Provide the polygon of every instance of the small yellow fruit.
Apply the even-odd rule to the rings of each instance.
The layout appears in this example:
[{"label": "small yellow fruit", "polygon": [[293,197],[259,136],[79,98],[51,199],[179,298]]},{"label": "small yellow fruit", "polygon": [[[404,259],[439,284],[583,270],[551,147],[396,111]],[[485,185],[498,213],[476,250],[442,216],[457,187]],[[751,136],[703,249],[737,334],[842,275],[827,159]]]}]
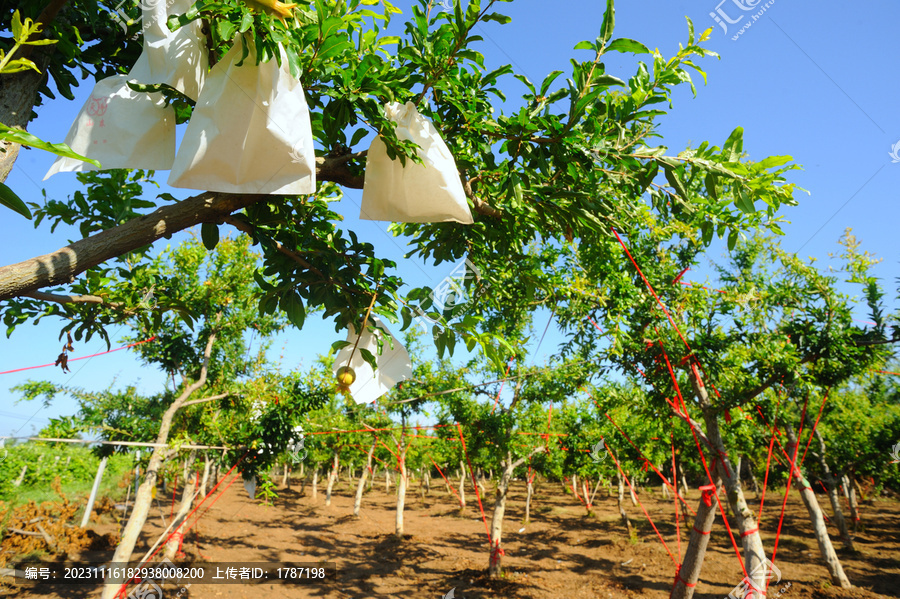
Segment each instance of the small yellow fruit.
[{"label": "small yellow fruit", "polygon": [[344,366],[338,369],[336,377],[340,388],[343,390],[348,390],[350,386],[356,381],[356,375],[354,370],[348,366]]},{"label": "small yellow fruit", "polygon": [[278,0],[246,0],[246,2],[250,7],[264,10],[265,11],[282,20],[291,16],[291,10],[295,8],[298,5],[291,3],[283,3]]}]

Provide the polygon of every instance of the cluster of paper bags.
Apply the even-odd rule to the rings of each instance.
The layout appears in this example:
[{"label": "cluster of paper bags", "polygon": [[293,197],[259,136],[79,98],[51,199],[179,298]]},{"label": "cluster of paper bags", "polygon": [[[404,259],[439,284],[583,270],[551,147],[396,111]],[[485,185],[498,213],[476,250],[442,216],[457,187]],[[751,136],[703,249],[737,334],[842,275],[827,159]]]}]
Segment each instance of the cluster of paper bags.
[{"label": "cluster of paper bags", "polygon": [[[198,20],[171,32],[167,25],[168,16],[186,13],[193,0],[145,3],[143,16],[145,48],[131,72],[99,81],[71,127],[65,141],[74,151],[99,161],[104,169],[121,168],[171,171],[167,184],[174,187],[235,193],[295,195],[316,193],[315,154],[307,101],[299,81],[292,77],[283,48],[280,61],[272,59],[257,65],[255,51],[250,41],[250,55],[241,64],[242,44],[240,39],[211,70],[208,66],[205,40]],[[385,105],[386,116],[396,123],[397,138],[416,142],[423,165],[410,162],[405,166],[387,156],[385,145],[378,136],[373,140],[368,155],[360,219],[402,222],[473,222],[453,156],[431,122],[419,114],[414,103]],[[129,81],[142,84],[167,84],[197,102],[182,141],[176,152],[175,113],[159,93],[137,93],[128,86]],[[92,170],[92,164],[62,157],[53,164],[44,179],[58,172]]]},{"label": "cluster of paper bags", "polygon": [[[235,193],[298,195],[316,192],[316,164],[308,106],[300,82],[292,77],[283,48],[280,59],[256,64],[255,49],[250,45],[250,55],[241,63],[242,42],[237,38],[232,49],[210,70],[204,38],[198,20],[171,32],[167,25],[168,16],[186,13],[194,0],[172,0],[144,5],[144,49],[137,62],[127,75],[117,75],[98,82],[71,127],[65,141],[75,152],[99,161],[104,169],[121,168],[171,171],[167,183],[173,187]],[[434,125],[409,104],[388,103],[384,113],[395,125],[398,139],[417,143],[422,164],[389,159],[384,142],[376,135],[368,152],[360,219],[402,222],[447,222],[474,223],[453,157]],[[371,403],[401,381],[412,377],[409,353],[387,330],[377,318],[375,331],[363,330],[356,351],[346,348],[337,355],[333,369],[349,365],[357,375],[349,390],[356,403]],[[127,86],[129,81],[141,84],[167,84],[197,102],[180,145],[176,150],[175,113],[160,93],[139,93]],[[51,167],[44,179],[58,172],[93,170],[93,165],[70,158],[59,158]],[[377,356],[377,371],[363,359],[358,349],[367,349]],[[356,345],[357,333],[351,328],[347,340]],[[252,496],[256,480],[244,482]],[[383,338],[383,353],[377,354],[378,338]]]}]

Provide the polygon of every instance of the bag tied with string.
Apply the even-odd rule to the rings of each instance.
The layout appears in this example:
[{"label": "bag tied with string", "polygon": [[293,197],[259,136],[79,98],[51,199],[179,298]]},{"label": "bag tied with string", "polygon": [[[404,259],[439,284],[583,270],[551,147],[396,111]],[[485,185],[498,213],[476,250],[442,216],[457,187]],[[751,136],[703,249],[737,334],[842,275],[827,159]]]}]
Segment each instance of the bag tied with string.
[{"label": "bag tied with string", "polygon": [[193,20],[172,32],[167,25],[168,16],[185,14],[192,6],[194,0],[142,0],[143,14],[142,18],[144,37],[143,50],[131,73],[142,84],[166,84],[176,89],[193,100],[197,100],[208,69],[208,55],[201,20]]},{"label": "bag tied with string", "polygon": [[[210,71],[193,112],[167,183],[174,187],[235,193],[299,195],[315,193],[315,157],[309,112],[304,92],[299,81],[291,75],[285,50],[279,46],[280,64],[275,57],[256,65],[256,51],[251,43],[238,36],[236,43]],[[244,43],[248,44],[249,54],[242,59]]]},{"label": "bag tied with string", "polygon": [[[333,364],[333,371],[336,377],[346,372],[346,368],[351,368],[354,379],[347,387],[351,396],[357,404],[361,404],[374,402],[401,381],[413,378],[410,357],[405,347],[390,332],[379,318],[373,316],[375,326],[374,331],[368,328],[362,332],[357,344],[357,334],[354,327],[349,328],[347,339],[348,345],[339,351]],[[373,370],[371,366],[362,356],[362,348],[375,355],[377,370]],[[383,341],[381,353],[378,353],[379,340]]]},{"label": "bag tied with string", "polygon": [[374,139],[368,151],[360,218],[366,220],[419,223],[430,222],[457,222],[471,225],[473,220],[455,161],[446,144],[430,120],[422,116],[411,101],[405,104],[389,103],[385,105],[385,116],[396,124],[397,139],[415,142],[419,147],[417,153],[424,163],[419,164],[407,159],[405,167],[399,159],[389,159],[385,144],[379,136]]}]

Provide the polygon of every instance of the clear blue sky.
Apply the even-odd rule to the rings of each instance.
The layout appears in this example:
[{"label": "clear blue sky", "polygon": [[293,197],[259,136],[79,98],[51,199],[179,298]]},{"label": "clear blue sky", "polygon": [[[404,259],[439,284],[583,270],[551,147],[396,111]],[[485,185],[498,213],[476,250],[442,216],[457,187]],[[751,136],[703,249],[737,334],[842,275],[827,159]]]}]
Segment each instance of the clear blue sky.
[{"label": "clear blue sky", "polygon": [[[733,0],[679,2],[650,0],[618,3],[616,37],[634,38],[670,57],[687,38],[686,15],[694,21],[698,33],[710,26],[716,27],[707,45],[722,56],[702,63],[710,78],[705,87],[697,76],[698,98],[686,90],[676,95],[674,109],[663,120],[664,143],[674,152],[706,140],[719,146],[736,126],[745,127],[745,150],[755,159],[770,155],[790,154],[805,170],[793,173],[790,179],[811,193],[797,195],[801,206],[786,211],[784,248],[826,262],[844,228],[851,227],[866,249],[885,259],[876,269],[893,297],[898,276],[900,163],[892,163],[889,152],[900,139],[900,83],[898,76],[897,24],[900,20],[900,4],[887,0],[869,2],[864,11],[844,2],[794,3],[777,0],[736,41],[731,39],[756,11],[742,11]],[[518,0],[510,4],[498,4],[495,9],[514,18],[509,26],[487,25],[479,30],[488,68],[508,63],[537,82],[554,69],[568,69],[575,43],[598,36],[604,2],[573,0],[557,3]],[[65,399],[44,410],[37,404],[17,403],[9,388],[32,377],[94,389],[137,382],[140,391],[153,392],[163,385],[161,373],[143,368],[129,351],[72,363],[69,375],[52,368],[0,376],[0,434],[31,434],[47,423],[47,418],[74,412],[74,403]],[[351,191],[337,209],[347,217],[346,224],[385,255],[401,263],[400,273],[414,285],[434,285],[450,272],[452,266],[429,267],[401,259],[405,249],[386,233],[386,224],[357,221],[359,193]],[[60,349],[58,322],[47,321],[18,329],[10,339],[0,338],[0,371],[53,362]],[[7,210],[0,213],[0,263],[9,264],[57,249],[78,232],[38,230]],[[27,200],[38,201],[43,187],[50,197],[63,197],[73,192],[74,174],[59,174],[42,184],[41,179],[54,158],[34,150],[22,153],[7,183]],[[303,332],[286,335],[275,343],[274,358],[284,349],[284,368],[307,363],[344,334],[335,332],[331,324],[310,321]],[[55,100],[41,107],[30,131],[50,141],[61,141],[91,88],[89,84],[78,89],[76,101]],[[607,62],[608,72],[626,79],[634,72],[636,57],[616,54]],[[709,14],[719,7],[731,20],[744,17],[725,34]],[[74,357],[106,350],[100,339],[77,346]],[[539,363],[560,339],[552,331],[535,357]],[[519,85],[509,77],[508,96],[514,104]],[[403,20],[397,17],[390,27],[398,35]],[[176,197],[188,197],[189,190],[171,190]],[[709,252],[714,259],[722,254],[721,244]],[[537,317],[536,326],[542,332],[547,318]],[[409,1],[398,4],[409,16]],[[126,332],[111,331],[114,341]]]}]

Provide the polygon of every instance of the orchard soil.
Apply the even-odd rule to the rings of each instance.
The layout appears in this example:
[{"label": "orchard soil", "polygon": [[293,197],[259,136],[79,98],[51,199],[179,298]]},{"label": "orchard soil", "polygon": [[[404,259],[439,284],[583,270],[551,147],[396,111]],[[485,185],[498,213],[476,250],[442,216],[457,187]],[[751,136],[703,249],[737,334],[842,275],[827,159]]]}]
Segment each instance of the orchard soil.
[{"label": "orchard soil", "polygon": [[[336,562],[338,579],[301,586],[261,584],[193,585],[179,595],[176,587],[164,587],[163,598],[217,599],[262,598],[350,598],[391,597],[476,599],[492,597],[541,598],[668,598],[676,566],[639,509],[626,500],[626,507],[638,534],[630,540],[619,519],[615,499],[599,491],[592,515],[559,483],[537,483],[530,524],[523,524],[525,484],[519,481],[512,483],[504,526],[504,578],[491,581],[486,575],[488,560],[487,534],[473,489],[467,489],[468,506],[461,513],[456,499],[443,485],[432,484],[431,492],[423,498],[417,481],[413,483],[406,501],[404,540],[394,538],[395,496],[384,492],[383,478],[364,497],[360,519],[352,516],[352,493],[346,478],[338,484],[331,506],[325,507],[322,488],[314,501],[296,479],[269,507],[250,500],[239,480],[227,490],[184,539],[185,556],[174,560],[179,565],[204,562]],[[863,528],[855,535],[856,554],[841,550],[833,524],[829,529],[853,588],[847,591],[831,586],[799,497],[791,493],[776,559],[783,580],[770,586],[769,599],[808,599],[900,597],[900,501],[882,498],[862,507]],[[717,517],[696,595],[696,599],[723,599],[744,576],[721,519]],[[678,555],[673,503],[656,489],[641,492],[641,499],[674,555]],[[51,585],[40,590],[0,590],[0,595],[49,599],[99,598],[100,587]],[[105,546],[119,528],[108,512],[91,527],[106,543],[94,542],[89,550],[69,554],[67,559],[82,562],[109,560],[113,549]],[[134,554],[142,555],[163,531],[162,520],[169,517],[171,498],[159,498]],[[761,531],[767,551],[773,548],[783,490],[768,490]],[[489,522],[492,493],[489,484],[483,502]],[[681,552],[686,546],[689,528],[681,521]],[[693,508],[700,498],[696,489],[687,496]],[[824,494],[817,497],[827,514],[831,512]],[[751,508],[759,505],[748,492]]]}]

